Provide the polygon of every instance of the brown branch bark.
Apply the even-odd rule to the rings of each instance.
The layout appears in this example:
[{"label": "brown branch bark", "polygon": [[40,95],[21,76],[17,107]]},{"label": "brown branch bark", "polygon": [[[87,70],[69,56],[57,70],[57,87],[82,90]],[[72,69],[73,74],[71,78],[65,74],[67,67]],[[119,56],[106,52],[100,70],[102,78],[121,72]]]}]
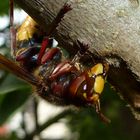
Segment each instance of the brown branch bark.
[{"label": "brown branch bark", "polygon": [[73,9],[65,16],[61,24],[57,29],[55,36],[62,46],[69,50],[71,52],[77,48],[73,48],[73,42],[78,39],[81,41],[87,42],[90,46],[90,50],[93,54],[97,54],[97,55],[105,60],[110,64],[110,68],[109,72],[108,77],[109,82],[117,89],[125,100],[132,106],[135,111],[140,112],[140,8],[137,0],[125,0],[121,1],[117,0],[111,0],[107,1],[101,0],[43,0],[15,0],[16,3],[22,8],[42,26],[46,31],[49,26],[51,22],[65,2],[71,3]]}]

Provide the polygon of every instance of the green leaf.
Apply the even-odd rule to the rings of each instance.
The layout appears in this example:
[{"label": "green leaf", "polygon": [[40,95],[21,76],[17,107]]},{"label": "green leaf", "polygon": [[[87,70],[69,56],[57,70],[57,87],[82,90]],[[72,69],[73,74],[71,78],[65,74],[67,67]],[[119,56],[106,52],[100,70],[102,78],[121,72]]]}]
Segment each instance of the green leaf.
[{"label": "green leaf", "polygon": [[30,87],[28,84],[21,80],[16,77],[16,76],[9,74],[4,80],[0,86],[0,94],[4,94],[15,91],[26,88],[26,87]]},{"label": "green leaf", "polygon": [[23,105],[30,95],[31,92],[29,88],[27,88],[29,87],[25,88],[11,92],[9,92],[5,95],[1,95],[3,99],[1,102],[0,107],[0,125],[2,124],[9,119],[12,114]]},{"label": "green leaf", "polygon": [[1,16],[3,14],[8,14],[9,10],[9,0],[3,0],[5,1],[1,1],[0,4],[0,12]]},{"label": "green leaf", "polygon": [[1,83],[0,88],[0,124],[2,124],[10,118],[10,116],[22,106],[31,94],[32,90],[31,91],[31,86],[30,86],[26,83],[20,80],[14,76],[10,74],[4,79],[5,80]]}]

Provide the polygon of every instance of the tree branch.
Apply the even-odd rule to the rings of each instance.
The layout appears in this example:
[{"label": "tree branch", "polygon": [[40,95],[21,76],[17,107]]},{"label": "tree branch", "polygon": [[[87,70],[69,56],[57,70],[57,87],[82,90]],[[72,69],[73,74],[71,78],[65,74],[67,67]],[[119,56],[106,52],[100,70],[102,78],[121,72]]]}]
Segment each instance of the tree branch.
[{"label": "tree branch", "polygon": [[62,46],[71,52],[76,49],[73,44],[77,39],[86,42],[90,45],[90,49],[91,53],[96,54],[101,58],[105,60],[110,64],[110,68],[109,72],[108,77],[109,82],[119,91],[124,99],[132,106],[135,111],[140,112],[140,50],[140,9],[137,0],[122,0],[124,1],[112,0],[107,1],[99,0],[39,0],[14,0],[20,6],[43,27],[46,31],[50,24],[60,9],[63,5],[67,1],[72,4],[73,9],[65,16],[61,24],[57,29],[55,36]]},{"label": "tree branch", "polygon": [[38,129],[36,129],[28,135],[25,139],[25,140],[29,139],[33,139],[34,136],[41,133],[41,132],[52,124],[57,122],[61,119],[67,116],[76,113],[70,109],[66,109],[68,110],[65,110],[57,115],[48,120],[43,124],[39,126],[38,125]]}]

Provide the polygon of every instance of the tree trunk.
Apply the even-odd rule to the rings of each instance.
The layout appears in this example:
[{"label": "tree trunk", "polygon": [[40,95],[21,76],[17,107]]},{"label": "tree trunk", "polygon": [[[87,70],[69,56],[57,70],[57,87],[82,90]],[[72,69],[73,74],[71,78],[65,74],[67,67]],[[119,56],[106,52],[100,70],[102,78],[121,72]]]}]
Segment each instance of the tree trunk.
[{"label": "tree trunk", "polygon": [[74,45],[75,40],[80,40],[81,42],[85,42],[89,44],[91,53],[95,54],[99,57],[103,59],[110,64],[110,69],[108,75],[108,81],[119,91],[122,96],[132,107],[134,111],[137,118],[140,119],[139,112],[140,114],[140,9],[138,0],[68,0],[15,0],[16,3],[22,8],[42,26],[46,31],[50,24],[65,2],[70,3],[73,9],[65,15],[64,19],[58,27],[55,36],[62,46],[71,52],[77,49]]}]

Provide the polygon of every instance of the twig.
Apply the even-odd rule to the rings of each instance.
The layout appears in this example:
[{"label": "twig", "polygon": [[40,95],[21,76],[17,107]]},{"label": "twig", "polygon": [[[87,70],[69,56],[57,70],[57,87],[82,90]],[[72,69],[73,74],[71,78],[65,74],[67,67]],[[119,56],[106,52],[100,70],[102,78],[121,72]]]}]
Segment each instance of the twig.
[{"label": "twig", "polygon": [[25,137],[29,136],[28,135],[28,133],[26,128],[25,115],[25,111],[26,113],[25,108],[22,112],[22,125],[21,123],[22,127],[23,131],[24,129]]},{"label": "twig", "polygon": [[37,134],[38,134],[48,127],[52,124],[55,123],[62,118],[67,116],[68,115],[76,113],[72,110],[70,108],[69,110],[65,110],[59,114],[54,117],[51,118],[44,123],[44,124],[39,126],[37,130],[36,129],[28,135],[25,139],[25,140],[29,139],[33,139],[33,137]]},{"label": "twig", "polygon": [[[38,102],[36,98],[33,98],[33,108],[34,118],[35,122],[34,120],[35,126],[35,130],[38,130],[39,129],[38,118],[37,107],[38,109]],[[39,135],[38,133],[38,137],[41,137]]]}]

